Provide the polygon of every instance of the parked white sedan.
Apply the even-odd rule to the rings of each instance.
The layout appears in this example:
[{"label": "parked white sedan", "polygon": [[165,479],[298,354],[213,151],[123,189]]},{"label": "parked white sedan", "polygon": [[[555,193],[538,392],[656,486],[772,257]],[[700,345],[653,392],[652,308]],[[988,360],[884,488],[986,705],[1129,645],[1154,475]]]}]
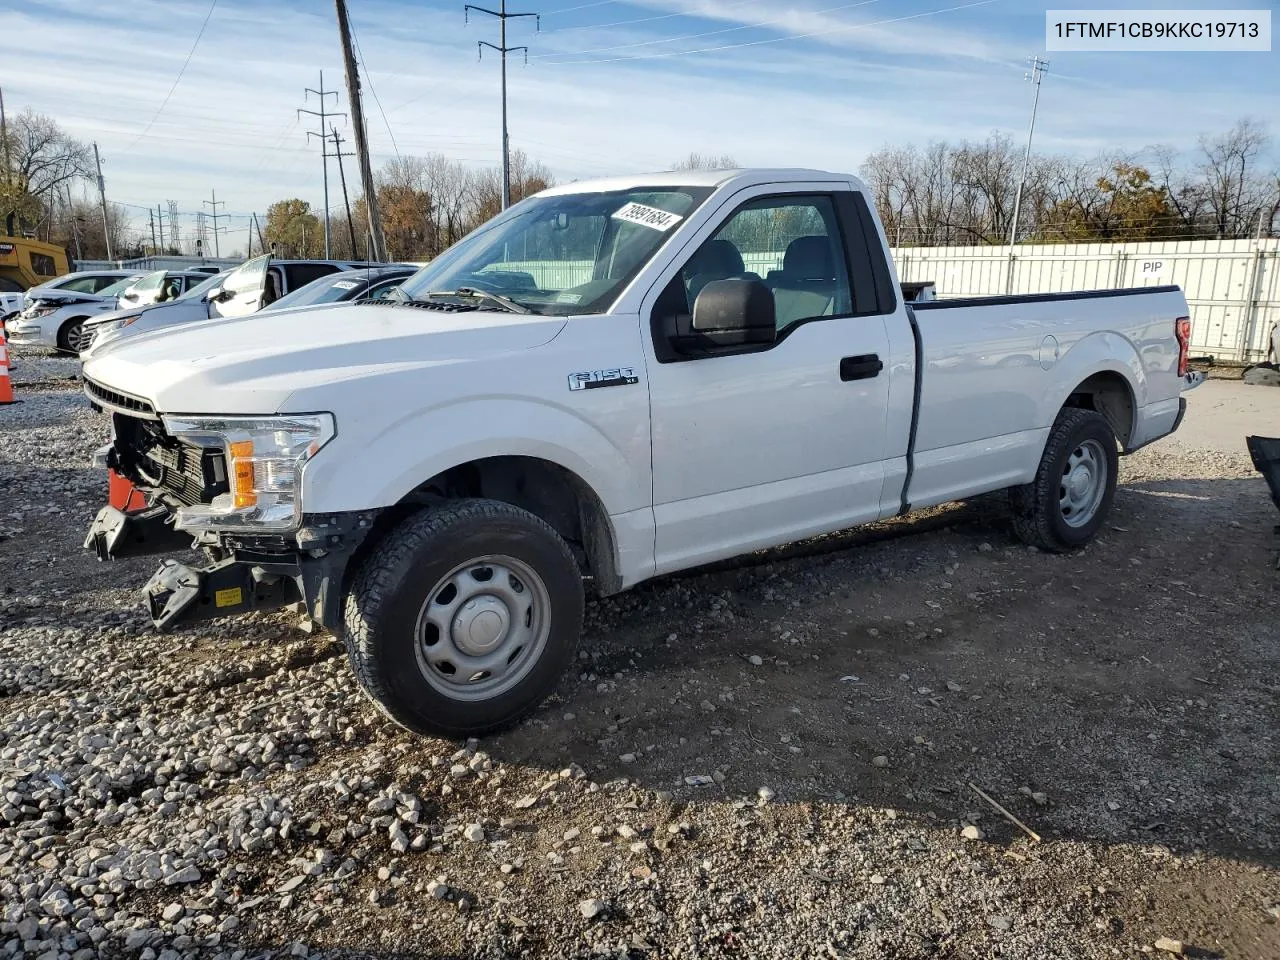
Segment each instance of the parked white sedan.
[{"label": "parked white sedan", "polygon": [[137,273],[127,275],[94,293],[66,294],[55,299],[31,298],[28,291],[28,304],[21,312],[6,323],[6,338],[14,346],[42,346],[77,355],[81,347],[85,320],[94,315],[116,309],[118,296],[147,274]]}]

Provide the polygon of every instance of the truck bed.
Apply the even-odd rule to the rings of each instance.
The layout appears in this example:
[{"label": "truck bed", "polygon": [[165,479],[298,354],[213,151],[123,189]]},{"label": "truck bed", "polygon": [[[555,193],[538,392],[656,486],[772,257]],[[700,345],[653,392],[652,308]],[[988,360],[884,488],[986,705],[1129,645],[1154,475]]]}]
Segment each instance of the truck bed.
[{"label": "truck bed", "polygon": [[1032,477],[1054,417],[1077,386],[1092,377],[1114,377],[1117,390],[1129,394],[1120,404],[1129,407],[1131,430],[1117,432],[1123,448],[1132,449],[1171,430],[1178,414],[1180,390],[1175,320],[1188,314],[1185,300],[1178,286],[1155,287],[941,300],[910,305],[919,340],[918,412],[906,499],[915,507],[1026,482]]}]

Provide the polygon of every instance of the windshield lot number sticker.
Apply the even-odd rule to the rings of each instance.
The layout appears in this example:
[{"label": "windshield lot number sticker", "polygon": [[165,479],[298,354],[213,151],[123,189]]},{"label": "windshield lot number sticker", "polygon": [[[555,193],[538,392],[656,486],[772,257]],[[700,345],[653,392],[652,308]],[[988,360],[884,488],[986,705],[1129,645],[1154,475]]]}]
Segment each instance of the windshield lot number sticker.
[{"label": "windshield lot number sticker", "polygon": [[569,390],[573,391],[639,383],[634,368],[614,368],[612,369],[573,373],[568,376]]},{"label": "windshield lot number sticker", "polygon": [[659,231],[665,231],[681,220],[683,216],[663,210],[634,202],[630,202],[612,214],[613,218],[649,227]]}]

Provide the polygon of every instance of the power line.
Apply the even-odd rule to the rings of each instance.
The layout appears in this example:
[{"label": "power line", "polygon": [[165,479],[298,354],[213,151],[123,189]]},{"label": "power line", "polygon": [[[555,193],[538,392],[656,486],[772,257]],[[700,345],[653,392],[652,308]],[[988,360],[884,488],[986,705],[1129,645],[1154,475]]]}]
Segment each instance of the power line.
[{"label": "power line", "polygon": [[[785,42],[829,36],[835,34],[908,21],[988,5],[998,0],[976,0],[968,3],[914,14],[844,26],[807,34],[797,34],[688,50],[639,55],[581,60],[547,61],[554,65],[583,65],[605,63],[641,61],[670,58]],[[576,54],[564,54],[561,56],[573,56]]]},{"label": "power line", "polygon": [[[545,32],[549,34],[554,33],[559,34],[590,29],[602,29],[620,26],[637,24],[680,17],[714,19],[716,15],[710,14],[704,14],[696,11],[690,12],[677,12],[644,17],[593,24],[582,24],[565,27],[552,28]],[[723,5],[722,9],[731,9],[749,4],[762,2],[759,0],[735,0],[735,2]]]},{"label": "power line", "polygon": [[386,113],[383,108],[372,82],[371,75],[361,49],[353,27],[351,33],[356,52],[360,62],[364,69],[364,77],[381,115],[398,159],[401,157],[396,140],[390,126]]},{"label": "power line", "polygon": [[506,43],[506,20],[515,18],[533,17],[540,28],[540,16],[536,13],[509,13],[506,8],[506,0],[501,0],[499,12],[469,4],[464,5],[464,21],[469,11],[473,9],[498,19],[500,24],[500,44],[496,45],[483,41],[478,41],[478,49],[481,59],[486,46],[499,52],[501,60],[501,88],[502,138],[501,143],[502,165],[502,188],[501,209],[506,210],[510,205],[510,178],[509,145],[507,114],[507,82],[506,59],[509,52],[523,50],[528,60],[528,46],[508,47]]},{"label": "power line", "polygon": [[190,62],[219,0],[212,0],[209,8],[194,41],[178,74],[160,106],[143,131],[121,152],[126,154],[148,133],[164,109],[182,78]]},{"label": "power line", "polygon": [[555,10],[548,12],[545,16],[553,16],[585,9],[618,3],[626,3],[630,0],[595,0],[595,2],[590,2],[583,4]]},{"label": "power line", "polygon": [[[790,17],[779,17],[774,19],[731,27],[700,33],[683,35],[667,38],[635,42],[566,53],[556,53],[536,55],[533,59],[543,59],[560,56],[575,56],[675,42],[683,40],[697,39],[770,26],[787,21]],[[822,9],[804,12],[819,15],[878,3],[881,0],[854,0],[854,1]]]}]

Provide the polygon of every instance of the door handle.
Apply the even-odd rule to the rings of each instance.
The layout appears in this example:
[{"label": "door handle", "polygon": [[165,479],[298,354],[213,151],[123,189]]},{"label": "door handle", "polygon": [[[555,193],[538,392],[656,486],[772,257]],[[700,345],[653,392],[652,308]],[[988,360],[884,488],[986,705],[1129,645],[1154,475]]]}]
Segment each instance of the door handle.
[{"label": "door handle", "polygon": [[876,377],[883,368],[884,364],[877,354],[868,354],[841,358],[839,366],[840,377],[842,381],[849,381]]}]

